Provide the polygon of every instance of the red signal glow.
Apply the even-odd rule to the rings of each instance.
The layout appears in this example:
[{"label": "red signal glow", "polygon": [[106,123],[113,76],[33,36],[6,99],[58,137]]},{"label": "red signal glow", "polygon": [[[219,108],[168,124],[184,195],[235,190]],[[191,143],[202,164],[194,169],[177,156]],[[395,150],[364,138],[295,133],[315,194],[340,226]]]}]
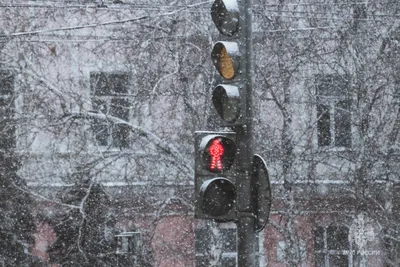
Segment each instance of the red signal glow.
[{"label": "red signal glow", "polygon": [[215,171],[220,171],[223,169],[222,158],[222,157],[224,153],[224,148],[220,141],[218,139],[214,139],[212,142],[212,143],[208,149],[208,151],[211,157],[210,168],[210,170]]}]

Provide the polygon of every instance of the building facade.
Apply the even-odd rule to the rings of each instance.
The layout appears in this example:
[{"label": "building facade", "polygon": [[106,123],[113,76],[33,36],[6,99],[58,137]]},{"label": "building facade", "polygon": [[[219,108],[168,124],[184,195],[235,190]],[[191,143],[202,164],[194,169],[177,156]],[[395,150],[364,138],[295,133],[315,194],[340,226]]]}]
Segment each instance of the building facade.
[{"label": "building facade", "polygon": [[[22,160],[19,175],[26,180],[38,202],[36,243],[31,252],[47,260],[46,248],[57,238],[48,221],[60,211],[60,191],[76,182],[77,177],[86,176],[102,183],[116,202],[118,253],[151,254],[151,266],[236,266],[235,223],[219,224],[193,220],[193,134],[195,130],[216,130],[219,122],[210,102],[211,91],[217,80],[210,56],[212,44],[219,36],[210,19],[210,3],[193,3],[189,1],[142,1],[86,2],[18,1],[0,5],[0,23],[1,95],[0,150],[14,150]],[[391,1],[377,3],[313,1],[260,1],[253,2],[255,151],[267,160],[273,189],[273,202],[269,224],[260,235],[260,266],[398,266],[400,260],[398,219],[399,201],[399,133],[400,125],[398,67],[399,45],[398,4]]]}]

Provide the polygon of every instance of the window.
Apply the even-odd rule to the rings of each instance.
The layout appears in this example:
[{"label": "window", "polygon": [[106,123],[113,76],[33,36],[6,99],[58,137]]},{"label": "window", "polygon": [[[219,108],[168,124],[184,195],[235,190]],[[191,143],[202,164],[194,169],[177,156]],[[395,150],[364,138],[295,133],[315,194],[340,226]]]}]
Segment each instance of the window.
[{"label": "window", "polygon": [[365,4],[361,3],[356,3],[353,7],[353,30],[356,31],[357,31],[361,23],[367,19],[367,7]]},{"label": "window", "polygon": [[353,17],[354,21],[366,19],[367,17],[367,6],[363,3],[358,3],[353,6]]},{"label": "window", "polygon": [[14,103],[14,77],[11,73],[7,72],[0,72],[0,151],[5,151],[15,147],[16,142],[15,131],[15,124],[13,123],[13,119],[15,110]]},{"label": "window", "polygon": [[[129,117],[130,103],[128,86],[129,76],[126,74],[102,73],[91,73],[90,77],[93,109],[98,112],[107,115],[116,117],[129,122]],[[127,125],[113,123],[112,120],[105,120],[95,119],[93,129],[98,145],[102,146],[123,147],[129,147],[129,136],[130,130]]]},{"label": "window", "polygon": [[315,262],[315,266],[324,267],[342,267],[353,266],[353,254],[352,245],[349,241],[349,229],[344,226],[330,226],[326,228],[324,227],[317,227],[314,231],[314,240]]},{"label": "window", "polygon": [[318,146],[341,147],[351,147],[351,122],[350,107],[351,103],[347,88],[348,88],[347,83],[340,76],[334,75],[327,75],[325,76],[321,76],[317,78],[317,119],[318,141]]},{"label": "window", "polygon": [[219,233],[218,236],[212,234],[211,229],[207,228],[200,228],[196,229],[195,236],[196,267],[207,267],[211,266],[210,263],[211,253],[216,251],[212,247],[217,247],[221,249],[221,255],[220,259],[221,263],[217,266],[226,267],[236,267],[237,256],[236,247],[236,228],[227,228],[219,229]]},{"label": "window", "polygon": [[115,236],[115,237],[117,241],[117,248],[116,253],[119,254],[138,254],[140,246],[141,234],[140,232],[123,232],[119,234]]},{"label": "window", "polygon": [[115,236],[116,242],[116,251],[118,266],[130,266],[134,262],[136,263],[140,254],[141,240],[141,232],[123,232]]}]

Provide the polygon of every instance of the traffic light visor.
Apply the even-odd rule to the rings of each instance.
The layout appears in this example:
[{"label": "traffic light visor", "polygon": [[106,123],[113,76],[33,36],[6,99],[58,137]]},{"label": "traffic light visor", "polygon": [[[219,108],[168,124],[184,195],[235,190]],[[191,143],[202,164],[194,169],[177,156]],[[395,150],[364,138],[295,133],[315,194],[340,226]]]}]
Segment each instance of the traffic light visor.
[{"label": "traffic light visor", "polygon": [[218,177],[205,181],[202,185],[200,189],[201,199],[202,199],[201,208],[203,212],[212,216],[222,216],[228,213],[234,208],[236,196],[236,190],[234,185],[231,181],[227,179],[222,177]]},{"label": "traffic light visor", "polygon": [[236,121],[239,116],[240,112],[240,99],[239,90],[238,86],[221,84],[214,88],[212,99],[213,104],[218,114],[223,120],[228,122],[232,122]]},{"label": "traffic light visor", "polygon": [[234,161],[236,152],[236,147],[235,142],[231,139],[221,135],[211,135],[204,137],[200,145],[202,152],[202,157],[203,167],[209,171],[216,173],[220,173],[224,171],[229,169],[232,165]]},{"label": "traffic light visor", "polygon": [[238,5],[236,0],[215,0],[211,8],[211,13],[212,19],[215,25],[221,34],[228,36],[231,36],[237,32],[239,27],[239,10]]},{"label": "traffic light visor", "polygon": [[230,80],[234,78],[239,68],[239,62],[240,54],[238,44],[234,42],[217,42],[214,46],[212,52],[212,57],[213,63],[216,68],[222,77],[228,80]]}]

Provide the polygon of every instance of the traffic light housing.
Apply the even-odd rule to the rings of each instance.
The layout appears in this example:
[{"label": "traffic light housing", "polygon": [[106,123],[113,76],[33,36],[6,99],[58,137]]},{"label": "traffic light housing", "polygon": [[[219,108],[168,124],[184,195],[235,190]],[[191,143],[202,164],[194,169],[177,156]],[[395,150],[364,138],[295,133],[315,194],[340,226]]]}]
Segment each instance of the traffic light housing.
[{"label": "traffic light housing", "polygon": [[220,118],[219,125],[222,127],[229,127],[236,132],[237,146],[237,162],[235,171],[240,179],[237,179],[237,209],[241,212],[254,212],[254,202],[251,196],[254,183],[249,174],[252,168],[253,149],[252,118],[252,79],[251,75],[252,71],[252,39],[251,34],[252,30],[251,25],[251,0],[214,0],[211,10],[211,16],[216,27],[220,33],[219,40],[214,43],[211,54],[212,62],[218,74],[212,96],[212,102],[216,112]]},{"label": "traffic light housing", "polygon": [[[212,103],[221,120],[220,127],[229,127],[236,132],[195,132],[195,217],[199,219],[214,219],[218,221],[224,221],[237,220],[237,210],[245,212],[253,211],[251,192],[250,171],[252,167],[251,110],[249,109],[251,101],[251,81],[250,72],[251,40],[250,36],[251,28],[251,23],[246,12],[247,0],[214,0],[211,9],[211,17],[220,35],[220,40],[215,42],[212,49],[211,56],[212,62],[219,75],[212,94]],[[240,179],[235,178],[240,175]]]},{"label": "traffic light housing", "polygon": [[213,64],[220,76],[217,80],[217,84],[213,91],[212,101],[215,109],[222,120],[222,126],[229,127],[244,125],[246,124],[247,89],[248,84],[248,58],[246,36],[246,26],[244,1],[230,0],[214,0],[211,10],[211,17],[216,27],[221,34],[220,36],[221,40],[216,42],[213,47],[211,55]]},{"label": "traffic light housing", "polygon": [[[257,245],[258,241],[256,230],[261,228],[266,218],[266,209],[259,209],[254,198],[254,180],[262,175],[261,172],[253,172],[252,95],[252,0],[214,0],[211,9],[211,16],[216,27],[221,34],[220,41],[215,42],[211,55],[213,64],[220,75],[213,91],[212,102],[222,121],[220,127],[230,127],[235,133],[217,132],[196,132],[195,151],[196,155],[195,178],[195,217],[200,219],[233,220],[237,223],[237,247],[238,253],[237,262],[239,266],[256,266]],[[258,192],[262,192],[268,186],[257,186]],[[231,157],[231,151],[236,151]],[[268,197],[256,198],[263,199]],[[231,146],[235,148],[227,148]]]},{"label": "traffic light housing", "polygon": [[199,131],[195,133],[195,218],[200,219],[214,219],[218,221],[226,221],[235,220],[236,216],[236,195],[235,161],[237,149],[236,146],[236,134],[233,132],[217,132]]}]

